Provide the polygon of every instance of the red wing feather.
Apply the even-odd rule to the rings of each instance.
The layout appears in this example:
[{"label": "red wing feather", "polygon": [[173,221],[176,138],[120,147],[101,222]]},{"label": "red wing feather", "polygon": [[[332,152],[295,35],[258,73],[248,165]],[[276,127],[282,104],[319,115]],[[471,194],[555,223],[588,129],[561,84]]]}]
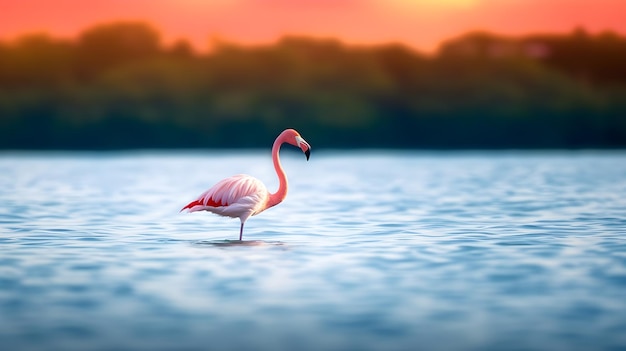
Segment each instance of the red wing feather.
[{"label": "red wing feather", "polygon": [[211,198],[210,197],[205,205],[202,199],[195,200],[191,202],[181,209],[181,212],[187,209],[194,208],[192,207],[198,206],[219,207],[227,206],[227,204],[223,204],[219,202],[217,202]]},{"label": "red wing feather", "polygon": [[181,212],[187,209],[189,209],[196,206],[201,205],[203,204],[200,201],[196,200],[194,200],[181,209]]},{"label": "red wing feather", "polygon": [[228,204],[224,204],[220,202],[216,202],[213,198],[209,198],[205,206],[214,207],[219,207],[228,206]]}]

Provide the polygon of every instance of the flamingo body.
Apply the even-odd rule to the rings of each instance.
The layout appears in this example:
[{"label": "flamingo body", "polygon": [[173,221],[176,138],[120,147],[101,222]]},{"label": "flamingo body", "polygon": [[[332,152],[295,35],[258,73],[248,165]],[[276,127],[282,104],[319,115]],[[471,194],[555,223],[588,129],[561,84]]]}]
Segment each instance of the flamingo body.
[{"label": "flamingo body", "polygon": [[189,212],[206,211],[220,215],[240,219],[241,223],[239,239],[241,242],[244,223],[248,218],[280,203],[286,197],[288,186],[287,179],[280,163],[279,154],[280,147],[284,143],[288,143],[298,147],[304,152],[308,160],[310,153],[310,146],[305,140],[301,138],[298,132],[292,129],[287,129],[281,133],[275,141],[272,150],[272,158],[279,181],[279,188],[276,193],[270,193],[261,181],[251,176],[243,174],[236,175],[222,180],[180,210]]},{"label": "flamingo body", "polygon": [[247,220],[251,216],[259,213],[266,209],[266,205],[269,198],[269,193],[264,184],[259,180],[249,175],[239,174],[222,180],[206,191],[182,209],[190,212],[203,211],[208,211],[223,216],[238,218],[243,221]]}]

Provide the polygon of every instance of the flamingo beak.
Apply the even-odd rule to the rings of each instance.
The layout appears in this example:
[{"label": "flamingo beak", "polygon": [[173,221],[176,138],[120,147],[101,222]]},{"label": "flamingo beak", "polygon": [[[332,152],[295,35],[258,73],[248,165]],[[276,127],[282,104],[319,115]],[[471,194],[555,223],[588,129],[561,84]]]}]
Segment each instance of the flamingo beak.
[{"label": "flamingo beak", "polygon": [[310,155],[310,151],[311,147],[310,146],[302,137],[298,136],[296,136],[296,140],[297,146],[301,148],[301,149],[305,154],[307,161],[309,160]]}]

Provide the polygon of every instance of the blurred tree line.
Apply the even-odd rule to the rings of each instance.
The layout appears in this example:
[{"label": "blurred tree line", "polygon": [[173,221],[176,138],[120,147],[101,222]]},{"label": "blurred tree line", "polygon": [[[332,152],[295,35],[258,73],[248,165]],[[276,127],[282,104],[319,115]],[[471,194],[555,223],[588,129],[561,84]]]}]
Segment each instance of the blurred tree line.
[{"label": "blurred tree line", "polygon": [[427,56],[397,44],[354,48],[333,40],[287,37],[272,45],[247,47],[218,41],[210,54],[197,54],[185,40],[163,46],[158,31],[145,23],[121,22],[91,27],[73,41],[52,38],[46,35],[28,35],[9,43],[0,43],[0,148],[33,149],[80,149],[194,147],[266,147],[284,127],[298,128],[312,144],[321,147],[465,148],[577,148],[626,146],[626,38],[610,32],[591,35],[580,29],[566,35],[538,35],[512,39],[487,33],[471,33],[444,43],[436,55]]}]

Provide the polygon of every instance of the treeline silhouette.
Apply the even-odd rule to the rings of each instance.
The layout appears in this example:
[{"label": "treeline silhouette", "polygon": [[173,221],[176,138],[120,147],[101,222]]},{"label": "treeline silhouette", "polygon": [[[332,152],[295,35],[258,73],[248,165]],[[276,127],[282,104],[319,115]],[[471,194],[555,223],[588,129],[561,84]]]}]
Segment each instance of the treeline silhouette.
[{"label": "treeline silhouette", "polygon": [[398,44],[363,47],[346,45],[338,41],[287,36],[273,45],[243,46],[217,41],[211,53],[199,54],[184,40],[164,47],[158,32],[147,23],[123,22],[95,26],[84,31],[76,40],[64,40],[42,35],[29,35],[11,42],[0,43],[0,149],[81,149],[215,147],[264,147],[285,127],[298,128],[316,147],[337,148],[376,147],[407,148],[603,148],[626,147],[626,38],[610,32],[592,35],[579,28],[568,35],[536,35],[514,38],[475,32],[445,42],[435,55],[425,55]]}]

